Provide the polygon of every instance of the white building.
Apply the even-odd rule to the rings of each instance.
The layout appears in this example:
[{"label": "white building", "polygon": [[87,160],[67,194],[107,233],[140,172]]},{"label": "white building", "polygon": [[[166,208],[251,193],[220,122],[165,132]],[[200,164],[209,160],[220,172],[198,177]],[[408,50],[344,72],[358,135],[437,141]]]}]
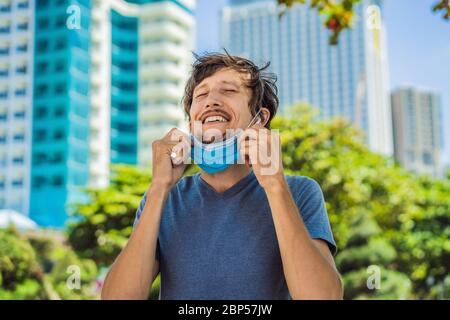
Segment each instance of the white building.
[{"label": "white building", "polygon": [[443,147],[442,120],[441,98],[438,93],[427,90],[419,90],[415,88],[406,87],[395,90],[392,94],[392,109],[394,136],[394,147],[396,160],[406,168],[414,172],[429,175],[435,177],[442,177],[444,172],[442,167],[441,158]]},{"label": "white building", "polygon": [[279,19],[279,13],[284,9],[271,0],[231,0],[229,5],[222,10],[222,44],[230,53],[245,56],[260,64],[271,61],[271,71],[277,73],[281,112],[287,106],[299,102],[306,102],[320,108],[322,117],[343,116],[365,131],[367,144],[373,151],[392,156],[393,149],[392,140],[391,111],[390,107],[386,40],[381,8],[381,0],[362,0],[355,8],[357,14],[353,29],[342,33],[337,46],[329,46],[330,34],[315,10],[310,10],[308,5],[295,5]]},{"label": "white building", "polygon": [[[171,127],[180,126],[184,120],[184,116],[181,99],[192,61],[192,53],[194,49],[195,21],[193,13],[196,0],[170,1],[140,1],[106,0],[93,2],[92,15],[92,76],[91,99],[92,103],[91,124],[91,154],[90,167],[91,185],[101,187],[109,183],[109,163],[129,163],[147,166],[151,160],[151,142],[160,137]],[[138,87],[134,97],[114,86],[115,82],[127,78]],[[116,142],[119,146],[130,145],[130,157],[115,148]],[[128,127],[136,131],[126,133],[120,132],[128,118]],[[121,47],[122,42],[129,45],[132,51],[127,52],[127,47]],[[114,128],[114,119],[121,122],[119,128]]]},{"label": "white building", "polygon": [[33,36],[34,22],[34,0],[0,0],[0,208],[6,208],[15,210],[24,214],[28,214],[30,177],[30,161],[32,118],[33,76],[33,62],[34,40]]}]

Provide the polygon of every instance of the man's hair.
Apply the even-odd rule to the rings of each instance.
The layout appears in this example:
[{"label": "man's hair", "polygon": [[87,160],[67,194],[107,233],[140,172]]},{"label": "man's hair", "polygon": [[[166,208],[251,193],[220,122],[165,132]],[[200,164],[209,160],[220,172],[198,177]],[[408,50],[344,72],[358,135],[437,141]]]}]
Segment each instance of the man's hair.
[{"label": "man's hair", "polygon": [[270,66],[270,61],[260,68],[250,60],[242,57],[230,55],[225,49],[225,54],[217,53],[208,53],[201,56],[194,53],[196,59],[192,66],[191,74],[186,84],[185,91],[182,101],[186,113],[190,119],[189,113],[193,99],[193,93],[195,88],[199,84],[206,78],[211,76],[221,69],[226,68],[230,68],[242,74],[250,74],[250,79],[245,81],[245,85],[251,90],[251,98],[249,102],[250,111],[253,116],[258,112],[261,107],[267,108],[270,112],[269,118],[265,126],[269,129],[271,120],[275,115],[278,109],[279,101],[277,96],[278,90],[276,84],[277,79],[275,74],[264,71]]}]

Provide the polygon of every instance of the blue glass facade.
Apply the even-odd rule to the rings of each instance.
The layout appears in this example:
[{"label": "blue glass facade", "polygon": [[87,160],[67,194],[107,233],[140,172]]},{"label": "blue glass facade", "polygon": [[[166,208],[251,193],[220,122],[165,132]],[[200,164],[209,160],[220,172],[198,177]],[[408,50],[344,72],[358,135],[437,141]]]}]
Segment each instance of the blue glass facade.
[{"label": "blue glass facade", "polygon": [[[90,103],[89,99],[90,85],[90,16],[91,0],[38,0],[36,4],[35,17],[35,50],[34,73],[33,130],[30,205],[30,217],[43,226],[62,227],[67,219],[68,204],[82,200],[83,196],[81,189],[87,186],[89,175],[89,125]],[[81,18],[79,28],[69,29],[67,21],[70,16],[66,11],[69,5],[76,5],[80,10],[80,15],[74,18]]]},{"label": "blue glass facade", "polygon": [[111,14],[112,36],[112,48],[111,91],[111,163],[118,163],[137,164],[137,159],[138,137],[137,133],[138,119],[138,41],[138,18],[123,16],[112,9]]}]

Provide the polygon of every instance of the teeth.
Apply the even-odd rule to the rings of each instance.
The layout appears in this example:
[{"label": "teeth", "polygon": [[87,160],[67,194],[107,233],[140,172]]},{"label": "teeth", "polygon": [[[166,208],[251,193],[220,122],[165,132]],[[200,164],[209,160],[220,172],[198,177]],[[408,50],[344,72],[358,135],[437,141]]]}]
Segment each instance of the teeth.
[{"label": "teeth", "polygon": [[210,116],[205,119],[204,123],[214,122],[218,121],[216,122],[227,122],[227,121],[224,117],[220,116]]}]

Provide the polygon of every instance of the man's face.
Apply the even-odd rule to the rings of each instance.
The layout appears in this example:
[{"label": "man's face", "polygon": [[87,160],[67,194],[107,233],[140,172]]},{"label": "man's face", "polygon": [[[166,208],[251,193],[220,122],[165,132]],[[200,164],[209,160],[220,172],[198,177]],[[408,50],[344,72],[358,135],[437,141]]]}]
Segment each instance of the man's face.
[{"label": "man's face", "polygon": [[245,75],[227,67],[219,70],[211,76],[205,79],[195,87],[193,94],[193,99],[190,111],[191,127],[191,131],[193,131],[194,125],[194,121],[201,125],[204,142],[211,141],[213,136],[217,136],[218,132],[224,138],[227,129],[245,129],[252,118],[249,106],[249,102],[251,97],[251,90],[246,87],[244,81],[250,77],[250,74]]}]

